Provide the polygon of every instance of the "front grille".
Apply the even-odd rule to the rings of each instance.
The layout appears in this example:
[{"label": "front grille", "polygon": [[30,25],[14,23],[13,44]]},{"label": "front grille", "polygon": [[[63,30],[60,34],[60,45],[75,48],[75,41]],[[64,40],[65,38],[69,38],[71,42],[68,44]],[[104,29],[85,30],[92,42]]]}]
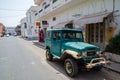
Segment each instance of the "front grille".
[{"label": "front grille", "polygon": [[94,51],[89,51],[88,53],[87,51],[87,56],[95,56],[96,52]]}]

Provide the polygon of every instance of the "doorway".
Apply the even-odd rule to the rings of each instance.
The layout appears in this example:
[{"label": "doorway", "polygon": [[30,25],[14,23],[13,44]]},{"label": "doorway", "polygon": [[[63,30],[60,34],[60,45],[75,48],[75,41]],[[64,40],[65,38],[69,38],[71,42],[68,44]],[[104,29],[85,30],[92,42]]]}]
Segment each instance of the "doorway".
[{"label": "doorway", "polygon": [[105,26],[104,22],[100,22],[102,23],[88,24],[87,23],[86,30],[86,41],[91,44],[95,45],[99,47],[103,50],[105,47]]}]

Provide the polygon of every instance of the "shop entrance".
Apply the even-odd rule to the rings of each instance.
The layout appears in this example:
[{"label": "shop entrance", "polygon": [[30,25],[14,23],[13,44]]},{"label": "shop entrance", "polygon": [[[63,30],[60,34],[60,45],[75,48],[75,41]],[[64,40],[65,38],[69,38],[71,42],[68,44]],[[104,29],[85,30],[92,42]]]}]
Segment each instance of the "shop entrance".
[{"label": "shop entrance", "polygon": [[105,47],[105,25],[102,21],[101,23],[89,24],[86,26],[86,39],[88,43],[93,44],[99,47],[103,50]]}]

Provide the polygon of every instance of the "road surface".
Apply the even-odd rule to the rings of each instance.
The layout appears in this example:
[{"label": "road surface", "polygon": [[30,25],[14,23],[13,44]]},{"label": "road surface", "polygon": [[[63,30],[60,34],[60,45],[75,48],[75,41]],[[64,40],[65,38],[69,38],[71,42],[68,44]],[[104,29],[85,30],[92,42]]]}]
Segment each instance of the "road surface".
[{"label": "road surface", "polygon": [[0,80],[120,80],[120,74],[118,74],[109,70],[103,68],[100,72],[90,71],[79,71],[78,76],[74,77],[76,78],[71,78],[67,76],[64,70],[63,64],[64,63],[57,59],[56,60],[55,58],[53,62],[46,61],[45,54],[45,50],[41,47],[37,45],[32,41],[25,40],[21,38],[17,37],[9,36],[11,37],[4,37],[0,39]]}]

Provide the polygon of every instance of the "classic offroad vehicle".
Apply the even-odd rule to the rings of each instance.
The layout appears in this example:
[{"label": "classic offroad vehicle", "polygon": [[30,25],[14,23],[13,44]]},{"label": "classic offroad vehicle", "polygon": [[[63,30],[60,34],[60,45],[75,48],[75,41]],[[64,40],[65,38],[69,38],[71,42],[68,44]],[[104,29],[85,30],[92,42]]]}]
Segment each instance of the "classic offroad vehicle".
[{"label": "classic offroad vehicle", "polygon": [[77,75],[79,67],[81,69],[85,69],[89,70],[94,68],[95,70],[99,70],[103,67],[102,66],[108,63],[108,60],[107,62],[103,56],[102,58],[103,53],[101,52],[99,47],[89,44],[84,42],[83,34],[82,31],[73,29],[50,29],[52,30],[47,30],[47,33],[45,41],[46,53],[46,59],[50,61],[54,60],[53,59],[53,56],[55,56],[63,60],[64,60],[64,64],[66,73],[71,77],[75,77],[73,76]]}]

